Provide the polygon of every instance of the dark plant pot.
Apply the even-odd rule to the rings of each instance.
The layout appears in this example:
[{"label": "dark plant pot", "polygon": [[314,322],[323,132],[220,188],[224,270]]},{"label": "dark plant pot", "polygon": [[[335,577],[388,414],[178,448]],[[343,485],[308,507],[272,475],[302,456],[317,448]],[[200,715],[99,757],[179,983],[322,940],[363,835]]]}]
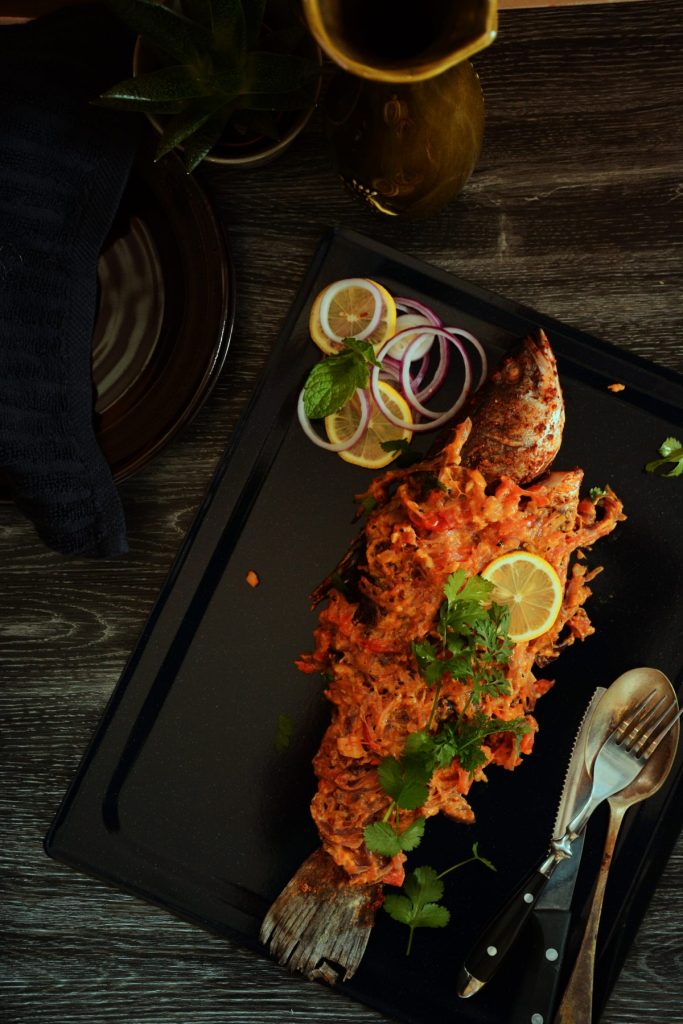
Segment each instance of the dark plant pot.
[{"label": "dark plant pot", "polygon": [[[316,81],[310,105],[302,110],[280,112],[280,118],[282,130],[281,137],[277,140],[261,136],[250,136],[240,139],[236,132],[232,132],[230,137],[226,134],[204,159],[204,162],[226,166],[245,167],[259,167],[270,162],[286,150],[304,129],[315,111],[321,93],[321,76]],[[149,70],[155,63],[147,49],[143,38],[138,36],[133,53],[133,74],[136,76],[144,70]],[[322,52],[311,36],[306,55],[317,61],[322,68]],[[157,115],[145,114],[159,135],[163,130],[162,123]]]}]

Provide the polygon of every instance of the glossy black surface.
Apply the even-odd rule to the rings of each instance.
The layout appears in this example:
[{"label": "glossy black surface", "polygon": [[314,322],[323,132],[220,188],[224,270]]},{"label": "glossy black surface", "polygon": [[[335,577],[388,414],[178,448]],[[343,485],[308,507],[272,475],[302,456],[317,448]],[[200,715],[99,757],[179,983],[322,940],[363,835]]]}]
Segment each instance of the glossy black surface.
[{"label": "glossy black surface", "polygon": [[[634,665],[652,664],[678,680],[682,657],[669,615],[683,597],[683,556],[667,539],[677,535],[679,507],[672,480],[656,479],[641,471],[665,436],[681,429],[682,379],[356,235],[341,232],[326,239],[316,256],[245,417],[47,840],[50,854],[213,928],[254,942],[261,912],[317,841],[306,809],[314,784],[310,762],[328,718],[319,681],[296,672],[292,660],[310,645],[314,620],[306,595],[334,564],[354,534],[352,495],[367,486],[368,474],[310,446],[292,415],[298,389],[317,353],[306,336],[307,304],[320,287],[339,276],[371,275],[392,289],[429,300],[451,324],[475,330],[494,359],[533,324],[545,326],[558,357],[567,406],[567,430],[556,468],[585,467],[587,486],[610,482],[624,500],[629,519],[588,558],[604,567],[589,607],[598,635],[566,651],[551,670],[558,683],[537,708],[540,728],[534,755],[513,774],[492,768],[489,785],[475,787],[470,798],[479,822],[470,828],[436,820],[412,864],[430,863],[440,870],[467,855],[474,839],[499,868],[495,875],[474,864],[449,877],[445,894],[458,928],[417,933],[411,958],[404,958],[405,930],[381,913],[361,970],[344,991],[403,1020],[492,1022],[505,1019],[524,939],[482,995],[463,1003],[455,995],[456,971],[478,931],[546,848],[567,757],[579,718],[592,691]],[[597,1002],[603,1003],[681,822],[680,755],[667,787],[632,812],[625,824],[607,895],[597,979]],[[574,906],[582,912],[601,850],[605,819],[597,814],[590,827]],[[294,742],[285,754],[274,753],[276,719],[281,712],[294,719]],[[249,568],[258,572],[262,583],[254,590],[244,580]],[[627,385],[617,396],[606,389],[615,380]]]}]

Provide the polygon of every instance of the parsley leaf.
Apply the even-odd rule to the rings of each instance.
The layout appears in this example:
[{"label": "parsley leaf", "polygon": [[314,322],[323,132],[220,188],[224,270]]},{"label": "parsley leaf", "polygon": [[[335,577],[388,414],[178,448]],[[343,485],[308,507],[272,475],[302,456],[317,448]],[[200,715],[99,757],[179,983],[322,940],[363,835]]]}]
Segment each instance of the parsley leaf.
[{"label": "parsley leaf", "polygon": [[607,493],[605,489],[601,487],[596,486],[589,489],[589,497],[593,502],[597,502],[606,496]]},{"label": "parsley leaf", "polygon": [[666,477],[675,477],[683,474],[683,444],[677,439],[673,437],[667,437],[659,448],[659,453],[662,457],[647,463],[645,469],[648,473],[653,473],[660,467],[669,463],[674,463],[673,468],[667,472],[659,474]]},{"label": "parsley leaf", "polygon": [[345,349],[317,363],[310,372],[304,386],[304,410],[309,419],[319,419],[332,414],[342,408],[353,395],[356,389],[365,389],[369,383],[369,365],[379,366],[373,347],[368,341],[349,338],[344,341]]}]

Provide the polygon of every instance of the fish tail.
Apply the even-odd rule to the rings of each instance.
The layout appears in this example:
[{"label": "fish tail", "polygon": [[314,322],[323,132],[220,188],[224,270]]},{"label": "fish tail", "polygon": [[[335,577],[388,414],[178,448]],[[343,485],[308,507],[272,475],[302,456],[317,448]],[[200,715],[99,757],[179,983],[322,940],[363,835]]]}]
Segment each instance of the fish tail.
[{"label": "fish tail", "polygon": [[348,877],[320,847],[301,866],[271,906],[262,924],[260,938],[279,962],[293,971],[299,971],[311,980],[320,979],[334,985],[342,972],[344,982],[352,977],[360,964],[372,930],[375,912],[382,900],[382,888],[379,884],[356,886],[349,885]]}]

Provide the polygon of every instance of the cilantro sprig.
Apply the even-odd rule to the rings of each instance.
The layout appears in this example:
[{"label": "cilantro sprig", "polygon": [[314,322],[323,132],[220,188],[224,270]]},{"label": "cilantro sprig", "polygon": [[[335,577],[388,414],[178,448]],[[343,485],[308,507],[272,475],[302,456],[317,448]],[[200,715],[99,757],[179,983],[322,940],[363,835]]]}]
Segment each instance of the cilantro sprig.
[{"label": "cilantro sprig", "polygon": [[367,388],[369,381],[369,366],[379,366],[373,347],[369,342],[348,337],[344,343],[344,349],[316,364],[311,370],[304,386],[304,410],[309,419],[319,419],[334,413],[343,407],[357,389]]},{"label": "cilantro sprig", "polygon": [[[504,720],[486,714],[480,707],[483,697],[509,694],[510,685],[504,674],[514,646],[508,634],[509,614],[508,607],[491,601],[492,584],[478,576],[467,577],[463,569],[449,575],[444,588],[444,600],[438,612],[435,638],[413,642],[413,650],[420,672],[428,685],[436,688],[426,728],[408,735],[400,758],[389,756],[382,759],[377,767],[380,784],[391,800],[383,819],[367,826],[363,833],[368,850],[390,857],[415,848],[424,833],[424,819],[418,818],[406,828],[401,828],[400,810],[416,810],[427,801],[430,780],[435,769],[448,767],[456,759],[463,770],[472,773],[487,762],[487,756],[482,745],[489,736],[504,732],[512,734],[517,743],[531,727],[524,717]],[[471,690],[466,705],[455,718],[448,719],[435,730],[433,724],[439,705],[443,676],[470,680]]]},{"label": "cilantro sprig", "polygon": [[395,920],[408,926],[409,934],[405,955],[410,955],[415,929],[420,927],[437,928],[444,927],[450,922],[450,911],[437,901],[443,898],[444,890],[443,878],[457,869],[474,861],[479,861],[491,870],[496,871],[495,865],[478,853],[478,843],[472,845],[472,856],[453,865],[440,873],[428,865],[416,868],[406,879],[401,893],[386,896],[383,905],[384,910]]},{"label": "cilantro sprig", "polygon": [[668,472],[664,472],[658,475],[669,477],[675,477],[683,474],[683,444],[677,439],[673,437],[667,437],[658,450],[661,458],[648,462],[645,467],[646,472],[650,473],[654,473],[661,467],[670,463],[674,465]]}]

